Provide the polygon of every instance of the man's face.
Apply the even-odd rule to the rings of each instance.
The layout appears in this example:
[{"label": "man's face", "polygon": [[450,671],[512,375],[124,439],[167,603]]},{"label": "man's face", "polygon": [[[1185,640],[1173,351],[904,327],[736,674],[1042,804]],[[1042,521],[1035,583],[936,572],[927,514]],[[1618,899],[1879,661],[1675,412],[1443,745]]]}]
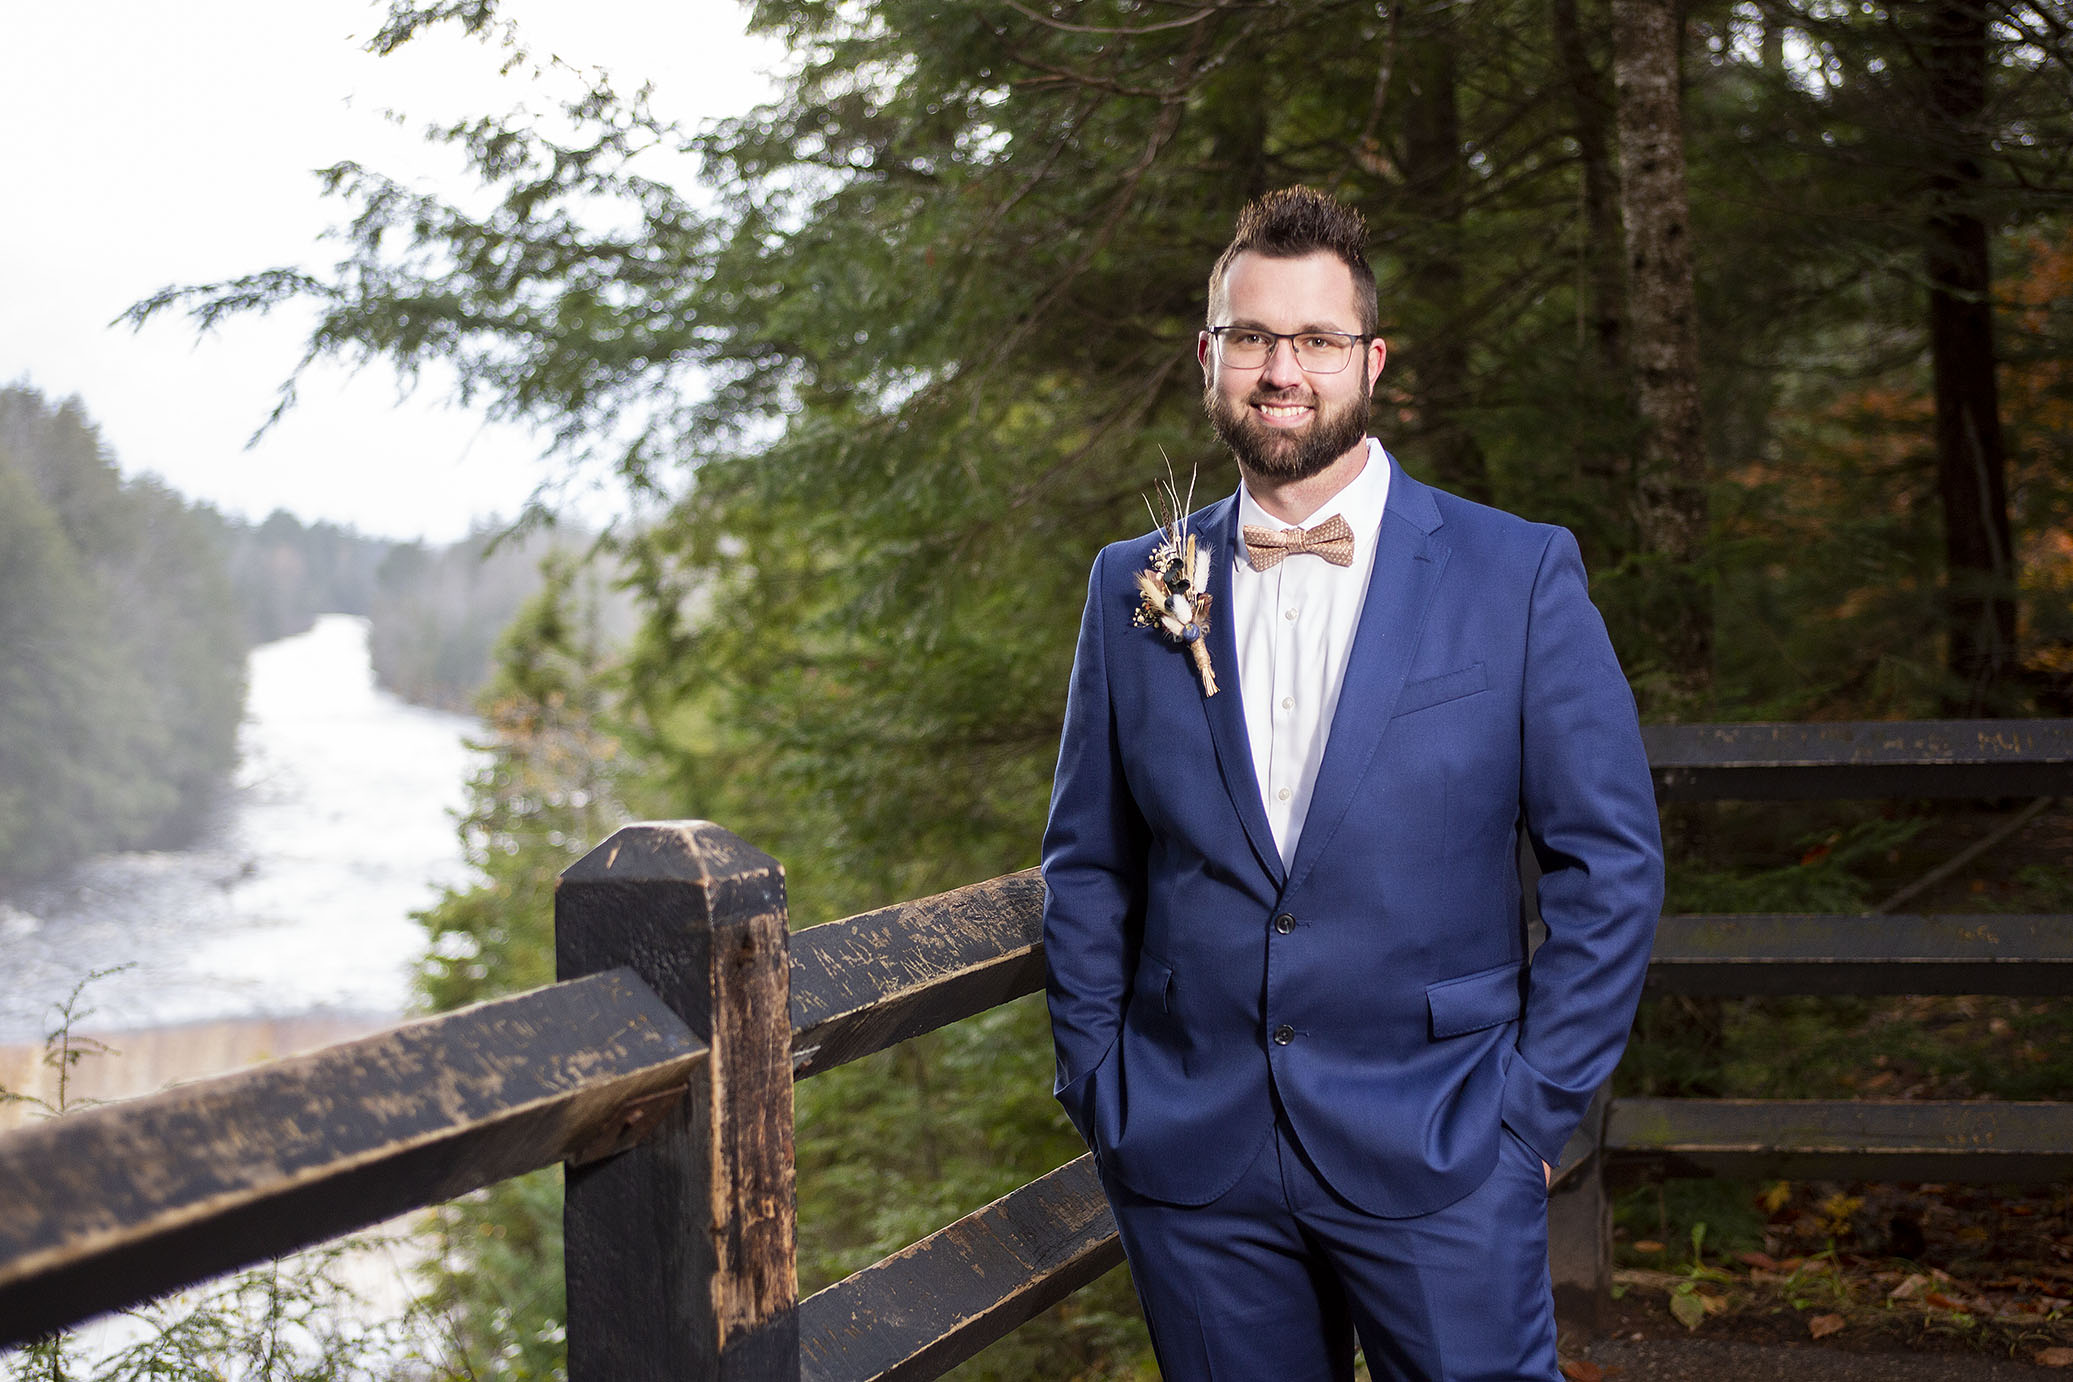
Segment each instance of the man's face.
[{"label": "man's face", "polygon": [[[1352,358],[1341,372],[1313,374],[1300,367],[1291,342],[1278,341],[1264,366],[1238,370],[1221,363],[1207,330],[1198,339],[1198,358],[1205,374],[1204,405],[1212,426],[1249,474],[1277,481],[1299,480],[1317,474],[1364,442],[1369,421],[1371,392],[1386,357],[1381,340],[1357,341]],[[1284,334],[1315,330],[1354,334],[1361,330],[1352,273],[1335,255],[1321,252],[1297,258],[1275,258],[1253,253],[1239,254],[1226,271],[1222,308],[1213,324],[1247,326]]]}]

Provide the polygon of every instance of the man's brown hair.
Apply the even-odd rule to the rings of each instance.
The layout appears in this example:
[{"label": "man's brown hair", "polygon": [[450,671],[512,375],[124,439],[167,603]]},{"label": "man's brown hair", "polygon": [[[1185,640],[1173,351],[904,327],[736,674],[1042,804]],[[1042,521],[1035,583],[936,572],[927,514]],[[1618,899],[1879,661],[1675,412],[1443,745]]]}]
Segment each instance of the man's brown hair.
[{"label": "man's brown hair", "polygon": [[1366,255],[1367,228],[1360,212],[1315,189],[1297,186],[1274,191],[1246,205],[1239,212],[1233,239],[1218,258],[1209,275],[1208,324],[1217,326],[1228,269],[1239,253],[1253,252],[1273,258],[1298,258],[1317,252],[1330,253],[1346,264],[1352,275],[1359,332],[1372,336],[1379,322],[1375,278]]}]

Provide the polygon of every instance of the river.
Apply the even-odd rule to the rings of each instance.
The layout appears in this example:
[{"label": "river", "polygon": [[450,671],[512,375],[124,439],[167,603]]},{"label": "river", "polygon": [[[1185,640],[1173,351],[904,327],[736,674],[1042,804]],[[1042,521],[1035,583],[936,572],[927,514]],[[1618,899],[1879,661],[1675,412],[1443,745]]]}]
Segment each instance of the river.
[{"label": "river", "polygon": [[472,718],[410,705],[374,686],[364,618],[327,614],[308,632],[259,647],[250,656],[248,702],[235,778],[188,849],[103,855],[56,884],[0,904],[0,1042],[32,1041],[42,1036],[58,1002],[89,973],[126,966],[87,985],[91,1031],[123,1031],[231,1019],[317,1015],[392,1018],[411,1004],[410,974],[424,937],[411,915],[467,876],[454,825],[479,755],[463,741],[478,725]]},{"label": "river", "polygon": [[[356,1035],[395,1020],[412,1002],[411,973],[425,938],[410,914],[467,877],[454,821],[480,756],[463,741],[478,728],[472,718],[411,706],[374,686],[364,619],[329,614],[304,634],[261,646],[250,655],[248,701],[235,777],[188,849],[100,856],[55,885],[0,905],[0,1086],[52,1104],[59,1096],[38,1044],[60,1000],[94,970],[117,970],[86,985],[80,1029],[106,1038],[111,1051],[74,1069],[69,1098],[117,1098]],[[319,1318],[388,1330],[416,1294],[412,1275],[426,1251],[400,1222],[384,1238],[350,1252],[331,1269],[358,1295],[323,1305]],[[73,1376],[102,1376],[115,1354],[154,1335],[142,1318],[115,1314],[90,1323],[72,1337]],[[44,1116],[29,1103],[0,1104],[0,1130]],[[399,1361],[404,1343],[371,1344],[369,1358]],[[0,1376],[22,1376],[19,1354],[0,1357]],[[199,1297],[182,1294],[174,1314]]]}]

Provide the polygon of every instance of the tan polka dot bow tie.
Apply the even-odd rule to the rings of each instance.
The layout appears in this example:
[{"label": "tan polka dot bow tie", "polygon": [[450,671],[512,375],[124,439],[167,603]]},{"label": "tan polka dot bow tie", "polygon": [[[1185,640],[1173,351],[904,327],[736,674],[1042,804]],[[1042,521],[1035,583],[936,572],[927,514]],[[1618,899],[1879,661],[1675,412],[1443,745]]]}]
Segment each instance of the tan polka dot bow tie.
[{"label": "tan polka dot bow tie", "polygon": [[1335,566],[1350,567],[1354,551],[1354,534],[1343,515],[1335,515],[1310,530],[1294,527],[1280,529],[1244,524],[1242,531],[1249,561],[1255,570],[1264,572],[1276,566],[1287,556],[1307,553],[1319,556]]}]

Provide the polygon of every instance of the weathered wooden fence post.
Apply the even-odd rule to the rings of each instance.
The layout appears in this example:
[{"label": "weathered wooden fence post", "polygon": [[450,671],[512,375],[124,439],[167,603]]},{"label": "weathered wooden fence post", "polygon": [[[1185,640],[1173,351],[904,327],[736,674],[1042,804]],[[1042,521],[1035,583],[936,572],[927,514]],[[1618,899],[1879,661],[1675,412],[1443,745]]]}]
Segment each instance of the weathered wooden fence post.
[{"label": "weathered wooden fence post", "polygon": [[1565,1169],[1549,1200],[1549,1257],[1555,1311],[1559,1325],[1593,1337],[1604,1330],[1611,1315],[1611,1204],[1604,1179],[1603,1132],[1609,1098],[1608,1088],[1601,1086],[1565,1152]]},{"label": "weathered wooden fence post", "polygon": [[710,1049],[711,1058],[654,1137],[633,1149],[567,1171],[565,1221],[569,1369],[572,1382],[711,1379],[751,1382],[797,1378],[796,1235],[787,917],[783,871],[778,862],[711,822],[640,823],[621,830],[562,874],[556,898],[557,969],[563,981],[622,966],[632,968]]}]

